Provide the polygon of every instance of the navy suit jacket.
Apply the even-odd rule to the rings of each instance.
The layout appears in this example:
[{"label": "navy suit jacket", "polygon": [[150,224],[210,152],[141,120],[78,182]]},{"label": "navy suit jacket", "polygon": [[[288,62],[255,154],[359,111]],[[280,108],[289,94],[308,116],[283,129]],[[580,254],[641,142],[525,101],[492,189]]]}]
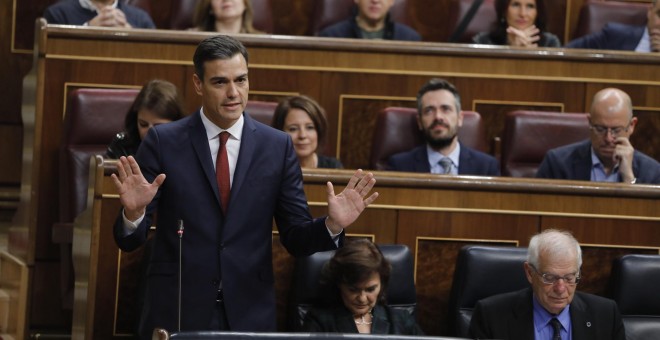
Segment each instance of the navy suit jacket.
[{"label": "navy suit jacket", "polygon": [[[484,153],[467,147],[461,143],[460,147],[458,175],[465,175],[490,176],[500,176],[500,171],[499,162],[493,157]],[[409,151],[396,154],[391,156],[388,160],[388,170],[427,173],[431,172],[425,143]]]},{"label": "navy suit jacket", "polygon": [[[561,179],[590,181],[592,164],[591,155],[591,144],[590,140],[580,142],[553,149],[547,152],[536,174],[537,178]],[[635,150],[633,157],[633,172],[639,184],[660,184],[660,163],[639,151]]]},{"label": "navy suit jacket", "polygon": [[[341,21],[326,28],[319,32],[319,36],[324,37],[349,38],[361,38],[360,34],[360,30],[354,15],[351,18]],[[417,41],[421,41],[421,36],[415,30],[408,26],[392,21],[389,14],[386,16],[385,29],[385,40]]]},{"label": "navy suit jacket", "polygon": [[571,48],[601,49],[616,50],[623,50],[634,51],[641,39],[645,30],[645,26],[634,26],[611,22],[605,25],[601,31],[575,39],[568,43],[566,47]]},{"label": "navy suit jacket", "polygon": [[[123,221],[120,213],[114,227],[115,240],[122,250],[129,251],[136,249],[145,242],[152,214],[157,209],[158,221],[147,271],[145,301],[140,324],[140,335],[149,339],[154,326],[176,331],[178,316],[178,286],[179,252],[182,252],[182,312],[181,331],[207,330],[216,307],[218,284],[221,280],[224,293],[224,303],[230,329],[234,331],[275,331],[275,301],[272,256],[272,224],[274,218],[278,228],[280,241],[293,256],[306,256],[318,251],[337,249],[322,218],[314,220],[310,215],[303,188],[302,173],[289,136],[285,133],[255,121],[244,113],[245,122],[226,216],[222,212],[218,187],[206,133],[198,110],[193,116],[152,128],[140,146],[136,158],[146,179],[151,183],[160,172],[167,176],[147,211],[147,215],[136,231],[128,236],[123,236]],[[185,227],[180,250],[177,232],[177,220],[183,220]]]},{"label": "navy suit jacket", "polygon": [[[49,24],[74,25],[82,25],[97,16],[96,12],[82,7],[77,0],[70,0],[66,1],[60,1],[48,7],[44,12],[44,17]],[[147,12],[140,8],[126,4],[122,1],[117,2],[117,8],[125,14],[127,22],[134,28],[138,28],[155,29],[156,27],[153,21]]]},{"label": "navy suit jacket", "polygon": [[[306,314],[302,329],[303,332],[319,333],[358,333],[353,314],[342,305],[325,308],[316,308],[312,309]],[[414,316],[405,310],[392,308],[386,305],[376,304],[372,312],[373,319],[371,329],[371,334],[389,334],[412,335],[424,335],[424,333],[417,324]]]},{"label": "navy suit jacket", "polygon": [[[518,291],[496,295],[479,301],[476,306],[470,322],[470,337],[477,339],[492,339],[523,340],[534,339],[534,330],[532,292],[531,287]],[[625,332],[622,320],[615,302],[605,298],[576,291],[570,306],[570,313],[572,333],[572,338],[582,340],[588,339],[599,340],[625,340]]]}]

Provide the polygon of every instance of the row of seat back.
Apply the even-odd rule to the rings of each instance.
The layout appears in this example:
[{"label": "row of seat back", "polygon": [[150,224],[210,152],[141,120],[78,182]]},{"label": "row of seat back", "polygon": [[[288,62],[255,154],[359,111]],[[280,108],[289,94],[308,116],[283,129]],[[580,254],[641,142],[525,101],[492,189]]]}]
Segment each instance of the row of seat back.
[{"label": "row of seat back", "polygon": [[581,8],[578,21],[578,25],[573,33],[572,38],[577,38],[592,33],[600,31],[608,22],[613,22],[631,25],[645,26],[647,21],[647,12],[649,7],[649,3],[639,3],[627,1],[626,2],[612,1],[587,1]]},{"label": "row of seat back", "polygon": [[474,245],[463,247],[458,253],[449,300],[450,330],[451,334],[467,337],[473,310],[477,302],[484,298],[495,295],[519,290],[529,286],[523,268],[523,264],[526,260],[527,249],[515,247],[500,247]]},{"label": "row of seat back", "polygon": [[568,113],[533,111],[514,111],[506,114],[504,132],[502,139],[501,171],[503,176],[520,177],[534,177],[539,166],[547,152],[551,149],[583,140],[589,138],[589,123],[586,113]]},{"label": "row of seat back", "polygon": [[[516,177],[534,177],[537,169],[548,150],[585,139],[589,137],[589,128],[587,115],[583,113],[568,113],[533,111],[524,111],[520,110],[508,113],[505,119],[505,127],[502,143],[502,154],[501,159],[502,175]],[[400,107],[387,107],[377,117],[373,138],[370,159],[370,168],[377,170],[387,170],[387,159],[392,155],[399,152],[406,151],[424,143],[418,127],[416,109]],[[462,144],[487,153],[489,144],[486,140],[483,123],[479,113],[470,111],[463,111],[463,126],[459,129],[458,137]]]},{"label": "row of seat back", "polygon": [[88,89],[78,89],[71,92],[67,100],[67,107],[63,120],[62,134],[59,152],[59,221],[53,225],[52,240],[60,246],[60,293],[63,303],[63,308],[70,310],[73,306],[74,277],[71,253],[71,243],[74,218],[84,210],[86,203],[88,184],[89,160],[92,155],[104,153],[109,143],[116,134],[123,129],[123,124],[125,115],[139,90],[127,89],[118,90]]},{"label": "row of seat back", "polygon": [[[401,107],[386,107],[377,117],[373,136],[371,153],[370,158],[370,168],[376,170],[386,170],[388,157],[396,153],[406,151],[424,143],[417,122],[417,110],[413,108]],[[463,111],[463,125],[458,134],[459,140],[466,145],[473,148],[487,153],[488,145],[485,136],[484,127],[479,113],[471,111]]]},{"label": "row of seat back", "polygon": [[616,301],[623,318],[627,339],[660,339],[660,294],[657,290],[660,285],[660,255],[635,255],[624,255],[613,263],[610,285],[611,297]]},{"label": "row of seat back", "polygon": [[[614,22],[635,25],[644,25],[646,21],[646,16],[648,4],[625,1],[586,1],[581,8],[577,26],[572,34],[572,38],[578,37],[599,31],[607,22]],[[330,25],[350,17],[355,10],[354,0],[316,0],[310,7],[310,18],[306,35],[317,35],[319,31]],[[459,37],[458,42],[471,42],[474,35],[480,32],[491,30],[497,19],[493,0],[484,0],[463,34]],[[169,17],[166,21],[167,27],[159,27],[171,29],[184,30],[193,26],[194,10],[198,0],[178,0],[169,5]],[[272,0],[250,0],[253,8],[253,23],[256,28],[267,33],[280,34],[293,34],[290,32],[277,32],[273,14],[273,6],[278,5]],[[408,0],[396,0],[390,11],[392,19],[403,24],[414,26],[413,20],[409,18]],[[447,15],[454,31],[472,4],[473,0],[460,0],[451,4],[453,14]],[[151,0],[126,0],[131,4],[150,12],[162,9],[155,9],[151,4]]]},{"label": "row of seat back", "polygon": [[[334,255],[334,251],[316,253],[307,257],[297,258],[294,266],[287,313],[287,331],[297,331],[301,329],[306,313],[314,306],[323,305],[322,295],[319,284],[323,265]],[[412,255],[409,248],[404,245],[384,244],[378,246],[384,256],[390,263],[392,268],[386,294],[388,304],[394,308],[404,310],[414,316],[416,312],[416,292],[414,282],[414,267]]]}]

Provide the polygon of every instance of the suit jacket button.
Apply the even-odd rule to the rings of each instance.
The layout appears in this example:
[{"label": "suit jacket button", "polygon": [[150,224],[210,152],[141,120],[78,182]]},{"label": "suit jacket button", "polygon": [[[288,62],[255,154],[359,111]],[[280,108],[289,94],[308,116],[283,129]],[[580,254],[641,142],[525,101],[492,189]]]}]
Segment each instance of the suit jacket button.
[{"label": "suit jacket button", "polygon": [[214,287],[217,287],[219,284],[219,280],[217,279],[213,279],[212,282],[211,282]]}]

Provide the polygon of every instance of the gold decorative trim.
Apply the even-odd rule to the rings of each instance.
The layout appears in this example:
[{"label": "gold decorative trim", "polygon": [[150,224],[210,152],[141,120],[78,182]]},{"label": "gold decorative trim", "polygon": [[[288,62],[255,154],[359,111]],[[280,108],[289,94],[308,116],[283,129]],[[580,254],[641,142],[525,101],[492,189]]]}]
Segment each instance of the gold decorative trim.
[{"label": "gold decorative trim", "polygon": [[[250,68],[255,68],[279,70],[314,71],[319,72],[330,72],[372,74],[399,75],[437,77],[485,78],[486,79],[503,79],[508,80],[512,79],[519,80],[548,81],[579,83],[585,82],[590,83],[598,83],[611,84],[614,79],[561,77],[552,76],[530,75],[497,74],[487,73],[446,72],[413,71],[401,69],[380,69],[358,68],[334,67],[307,66],[285,65],[250,64]],[[660,86],[660,82],[656,81],[626,80],[616,79],[616,84],[631,84]],[[563,61],[563,59],[558,59],[554,61]]]},{"label": "gold decorative trim", "polygon": [[415,97],[392,96],[372,95],[360,95],[340,94],[339,97],[338,113],[337,122],[338,126],[337,131],[336,153],[335,158],[340,159],[341,145],[342,127],[343,121],[344,101],[349,99],[360,100],[385,100],[412,101],[416,101]]},{"label": "gold decorative trim", "polygon": [[[574,83],[596,83],[611,84],[614,79],[577,77],[561,77],[537,75],[524,75],[502,74],[459,72],[443,72],[413,71],[401,69],[380,69],[358,68],[284,65],[256,64],[249,64],[250,69],[283,70],[325,72],[371,74],[417,76],[434,77],[478,78],[491,79],[520,80],[565,82]],[[76,56],[72,55],[52,54],[46,53],[44,59],[61,60],[78,60],[110,62],[132,62],[142,64],[156,64],[193,66],[192,61],[182,61],[158,59],[148,59],[105,57]],[[616,79],[617,84],[639,85],[652,86],[660,86],[660,82],[656,81],[630,80]]]},{"label": "gold decorative trim", "polygon": [[168,65],[189,66],[193,66],[192,60],[188,61],[175,60],[157,59],[146,59],[130,58],[108,57],[92,57],[88,56],[68,55],[46,53],[43,58],[45,59],[58,60],[68,60],[91,61],[105,62],[126,63],[130,62],[140,64],[161,64]]},{"label": "gold decorative trim", "polygon": [[660,108],[656,107],[651,107],[637,106],[633,106],[633,112],[637,110],[642,111],[647,111],[660,112]]},{"label": "gold decorative trim", "polygon": [[625,245],[607,244],[596,244],[584,243],[580,243],[580,247],[593,248],[597,248],[620,249],[626,249],[649,250],[653,250],[657,251],[660,256],[660,247],[638,246]]},{"label": "gold decorative trim", "polygon": [[531,106],[554,107],[558,107],[563,114],[565,108],[564,103],[552,102],[539,102],[517,101],[512,101],[490,100],[484,100],[476,99],[478,100],[473,100],[472,105],[472,111],[476,111],[476,106],[480,104],[503,105],[510,105]]},{"label": "gold decorative trim", "polygon": [[345,236],[345,238],[370,238],[370,239],[372,243],[376,243],[376,234],[369,234],[351,233],[346,233]]},{"label": "gold decorative trim", "polygon": [[[563,217],[602,218],[624,220],[660,221],[660,217],[654,217],[630,215],[591,214],[583,213],[554,212],[527,210],[492,209],[463,208],[447,207],[412,206],[406,205],[397,205],[375,204],[371,203],[367,209],[399,210],[408,211],[441,212],[461,212],[508,215],[515,215]],[[327,206],[327,202],[313,202],[309,201],[308,206]]]}]

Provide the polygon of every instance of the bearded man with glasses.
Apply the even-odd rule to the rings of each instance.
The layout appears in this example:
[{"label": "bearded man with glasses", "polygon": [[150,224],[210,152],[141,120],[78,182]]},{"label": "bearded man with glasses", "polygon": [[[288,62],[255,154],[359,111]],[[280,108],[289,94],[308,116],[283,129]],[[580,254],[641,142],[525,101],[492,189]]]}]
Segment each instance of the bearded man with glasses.
[{"label": "bearded man with glasses", "polygon": [[610,339],[625,340],[625,329],[615,301],[594,295],[575,291],[580,280],[580,269],[582,262],[581,250],[578,242],[569,232],[549,229],[531,238],[528,249],[527,260],[524,264],[524,270],[531,287],[519,291],[496,295],[479,301],[476,305],[470,324],[470,337],[477,339],[539,340],[582,339],[606,340]]},{"label": "bearded man with glasses", "polygon": [[633,116],[633,111],[630,97],[623,91],[613,88],[607,88],[598,92],[594,97],[589,115],[590,129],[590,139],[548,151],[537,172],[536,177],[545,178],[629,183],[660,184],[660,163],[654,159],[634,149],[629,140],[637,123],[637,118]]}]

